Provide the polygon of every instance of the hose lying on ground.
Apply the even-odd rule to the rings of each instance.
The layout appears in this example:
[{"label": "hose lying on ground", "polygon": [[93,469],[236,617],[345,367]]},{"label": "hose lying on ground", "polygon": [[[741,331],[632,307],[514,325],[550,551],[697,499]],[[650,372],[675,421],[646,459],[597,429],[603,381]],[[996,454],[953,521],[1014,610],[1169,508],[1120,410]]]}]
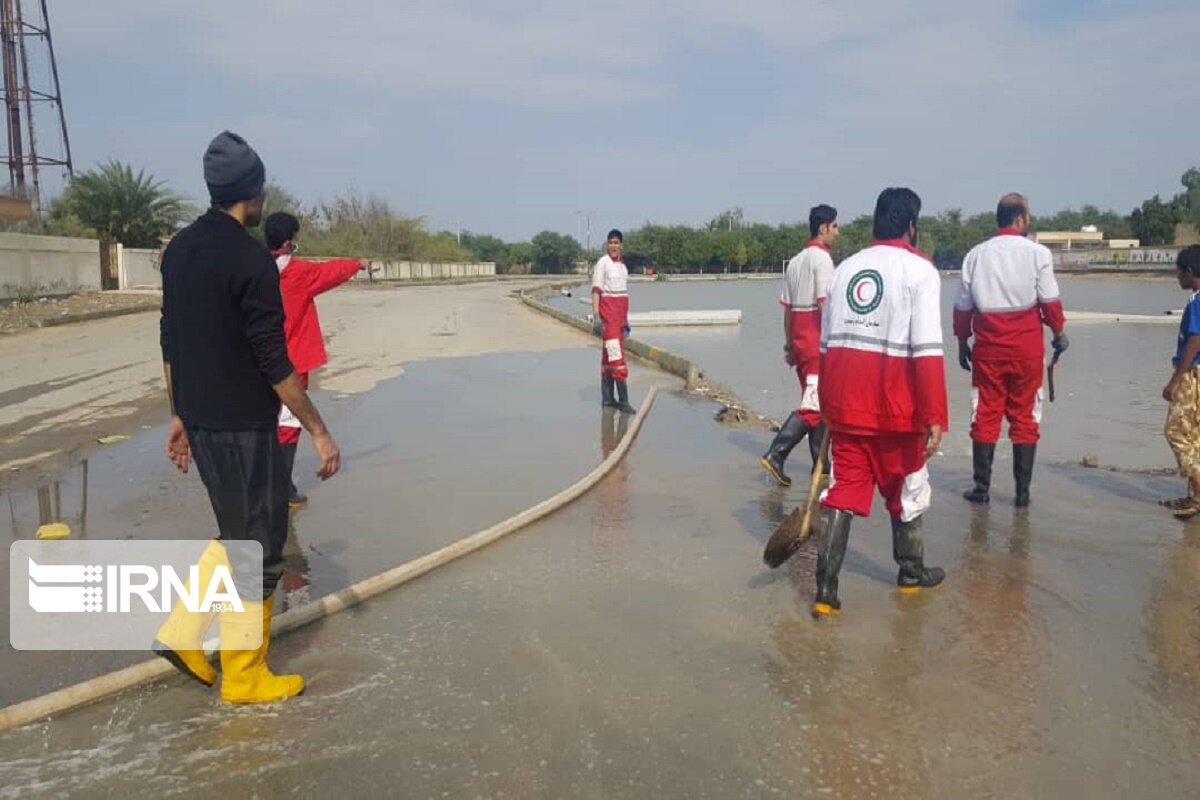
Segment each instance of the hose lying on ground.
[{"label": "hose lying on ground", "polygon": [[[282,634],[352,607],[372,597],[392,589],[476,551],[555,512],[583,495],[601,481],[625,456],[653,405],[657,390],[652,386],[622,441],[593,471],[570,487],[548,499],[500,523],[426,555],[283,614],[273,620],[272,632]],[[166,661],[156,658],[0,709],[0,731],[6,731],[77,708],[135,687],[180,673]]]}]

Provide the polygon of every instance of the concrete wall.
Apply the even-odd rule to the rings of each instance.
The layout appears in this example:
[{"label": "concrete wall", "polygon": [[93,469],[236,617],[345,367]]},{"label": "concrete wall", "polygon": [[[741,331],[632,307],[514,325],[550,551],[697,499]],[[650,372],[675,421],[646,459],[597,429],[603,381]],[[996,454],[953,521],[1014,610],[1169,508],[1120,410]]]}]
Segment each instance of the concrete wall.
[{"label": "concrete wall", "polygon": [[[496,276],[496,266],[493,262],[471,263],[427,263],[407,262],[373,262],[372,267],[372,280],[409,281],[427,281],[487,277]],[[364,281],[368,280],[365,273],[359,273],[353,280]]]},{"label": "concrete wall", "polygon": [[1180,248],[1176,247],[1140,247],[1123,250],[1093,249],[1053,251],[1055,268],[1064,270],[1101,269],[1157,270],[1169,271],[1175,269],[1175,261]]},{"label": "concrete wall", "polygon": [[121,289],[144,288],[162,288],[161,268],[161,249],[141,249],[120,247],[119,252],[119,276]]},{"label": "concrete wall", "polygon": [[99,244],[97,240],[9,233],[0,233],[0,300],[13,299],[25,294],[46,295],[65,294],[81,290],[98,290],[100,286],[100,267]]}]

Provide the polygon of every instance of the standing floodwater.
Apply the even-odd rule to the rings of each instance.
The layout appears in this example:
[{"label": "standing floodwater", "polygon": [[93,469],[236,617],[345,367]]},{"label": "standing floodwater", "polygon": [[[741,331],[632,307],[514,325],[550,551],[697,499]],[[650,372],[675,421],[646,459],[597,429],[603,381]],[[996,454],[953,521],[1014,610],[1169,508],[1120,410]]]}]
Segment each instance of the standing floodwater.
[{"label": "standing floodwater", "polygon": [[[1086,455],[1096,455],[1102,464],[1131,469],[1169,468],[1175,463],[1161,435],[1167,409],[1160,392],[1169,376],[1176,331],[1174,326],[1119,323],[1067,323],[1073,345],[1056,368],[1057,401],[1045,404],[1046,423],[1039,447],[1039,461],[1077,463]],[[729,308],[743,310],[742,325],[701,328],[636,328],[631,336],[694,359],[710,378],[730,386],[755,410],[781,420],[800,403],[799,388],[793,371],[783,362],[783,338],[778,279],[710,282],[655,282],[638,284],[632,311]],[[1187,299],[1173,278],[1058,276],[1069,321],[1071,311],[1096,311],[1131,314],[1157,314],[1182,308]],[[951,313],[958,284],[957,275],[946,275],[942,283],[943,327],[949,356],[946,364],[950,409],[950,432],[943,444],[943,452],[956,455],[970,453],[970,374],[959,369],[952,341]],[[574,314],[587,313],[575,300],[556,298],[555,305]],[[998,449],[998,461],[1007,458],[1007,446]]]}]

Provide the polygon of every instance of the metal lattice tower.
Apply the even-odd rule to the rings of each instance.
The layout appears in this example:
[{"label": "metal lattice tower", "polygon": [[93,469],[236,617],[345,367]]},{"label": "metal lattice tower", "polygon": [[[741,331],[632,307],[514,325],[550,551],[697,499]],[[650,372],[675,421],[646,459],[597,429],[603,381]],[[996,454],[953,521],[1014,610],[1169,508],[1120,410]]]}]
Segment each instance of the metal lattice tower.
[{"label": "metal lattice tower", "polygon": [[[51,35],[46,0],[32,3],[41,17],[26,19],[22,0],[0,0],[0,56],[3,66],[3,105],[8,147],[6,158],[10,175],[10,194],[30,202],[39,217],[41,210],[41,167],[61,167],[66,178],[73,175],[70,147],[62,101],[58,71]],[[46,151],[39,151],[37,132],[37,112],[42,109],[53,115],[60,135],[61,151],[57,157],[46,155]],[[48,66],[50,86],[47,90],[35,89],[31,83],[30,60]]]}]

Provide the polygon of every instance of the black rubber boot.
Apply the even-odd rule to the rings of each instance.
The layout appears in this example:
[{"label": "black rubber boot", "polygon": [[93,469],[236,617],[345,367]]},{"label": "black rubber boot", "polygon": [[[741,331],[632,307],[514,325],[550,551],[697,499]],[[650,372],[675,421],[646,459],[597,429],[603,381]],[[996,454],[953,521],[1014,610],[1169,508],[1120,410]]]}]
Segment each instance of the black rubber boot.
[{"label": "black rubber boot", "polygon": [[903,592],[914,592],[924,588],[932,588],[942,583],[945,577],[944,569],[936,567],[926,567],[923,562],[922,518],[918,517],[908,523],[894,517],[892,521],[893,539],[893,556],[899,567],[897,585]]},{"label": "black rubber boot", "polygon": [[973,457],[974,487],[962,495],[968,502],[985,505],[990,502],[990,483],[996,443],[973,442]]},{"label": "black rubber boot", "polygon": [[827,509],[821,514],[816,575],[816,593],[811,613],[814,618],[818,618],[837,615],[841,608],[838,592],[839,575],[848,544],[848,539],[853,515],[847,511]]},{"label": "black rubber boot", "polygon": [[284,455],[285,470],[288,478],[289,487],[288,500],[290,506],[299,506],[307,503],[307,497],[299,491],[292,479],[293,471],[298,445],[296,444],[284,444],[282,447]]},{"label": "black rubber boot", "polygon": [[1036,444],[1013,444],[1013,471],[1015,483],[1015,494],[1014,505],[1020,509],[1030,505],[1030,489],[1036,453]]},{"label": "black rubber boot", "polygon": [[602,407],[607,407],[616,408],[618,405],[616,401],[614,392],[615,390],[614,384],[615,382],[613,378],[609,376],[602,376]]},{"label": "black rubber boot", "polygon": [[768,452],[760,458],[760,463],[764,469],[774,477],[779,484],[786,487],[792,484],[791,478],[784,473],[784,465],[793,448],[810,432],[810,428],[798,414],[793,412],[785,421],[771,443]]},{"label": "black rubber boot", "polygon": [[617,397],[617,401],[615,407],[622,413],[631,415],[636,414],[636,409],[629,404],[628,399],[628,392],[627,381],[624,379],[614,379]]},{"label": "black rubber boot", "polygon": [[826,426],[822,423],[812,429],[808,435],[808,443],[814,472],[817,469],[820,456],[820,450],[821,444],[826,432]]}]

